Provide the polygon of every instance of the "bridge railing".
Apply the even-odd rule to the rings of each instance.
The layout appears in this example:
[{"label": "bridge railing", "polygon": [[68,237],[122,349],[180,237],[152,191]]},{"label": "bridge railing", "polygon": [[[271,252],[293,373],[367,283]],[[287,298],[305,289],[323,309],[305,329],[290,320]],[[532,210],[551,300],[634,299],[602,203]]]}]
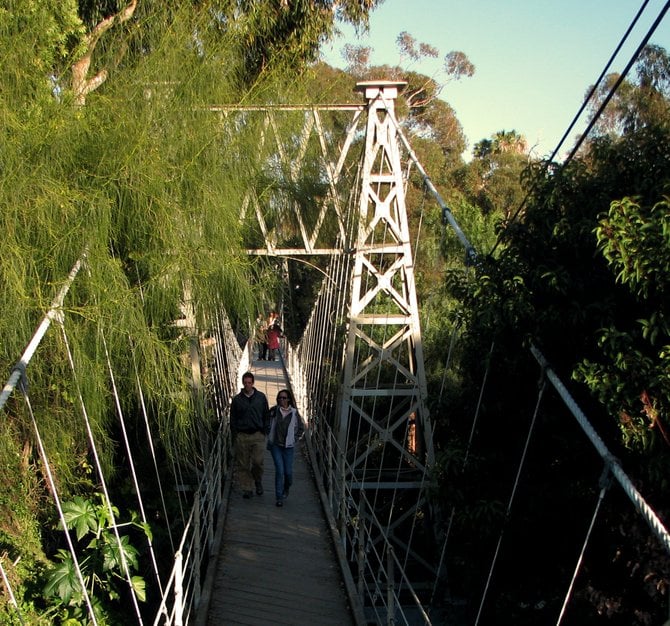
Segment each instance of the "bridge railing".
[{"label": "bridge railing", "polygon": [[[322,290],[324,314],[315,315],[317,304],[308,325],[313,325],[311,336],[307,330],[300,346],[287,351],[291,381],[299,406],[309,420],[308,443],[317,478],[320,482],[331,526],[342,554],[343,569],[352,600],[364,612],[364,618],[384,623],[391,619],[414,623],[421,619],[430,624],[430,612],[422,607],[417,587],[405,582],[406,574],[396,561],[393,548],[399,549],[396,536],[393,546],[387,539],[383,520],[378,520],[370,503],[362,496],[365,490],[357,488],[356,474],[343,460],[347,455],[339,448],[332,429],[333,391],[339,381],[339,362],[329,347],[338,342],[334,329],[338,320],[347,319],[340,308],[328,300],[336,300],[346,287],[346,280],[341,282],[335,278],[335,272],[329,269],[325,286],[329,282],[338,283],[336,287]],[[605,477],[611,476],[619,483],[637,511],[645,520],[664,549],[670,552],[670,534],[624,472],[620,464],[608,450],[541,353],[532,347],[532,355],[541,367],[542,381],[548,380],[558,392],[563,404],[572,414],[605,466]],[[465,251],[468,264],[477,263],[477,254],[416,158],[399,127],[403,144],[424,180],[425,186],[440,207],[444,223],[449,224]],[[499,536],[493,531],[493,558],[489,567],[486,561],[487,551],[481,568],[487,577],[482,594],[476,624],[480,619],[483,608],[495,591],[490,584],[495,570],[503,569],[498,559],[505,526],[501,524]],[[539,394],[505,514],[505,523],[509,520],[519,480],[528,471],[525,464],[528,445],[543,394]],[[441,538],[439,562],[434,571],[435,586],[432,591],[431,602],[439,582],[444,587],[443,581],[439,581],[449,538],[453,546],[455,534],[449,521]],[[484,377],[475,415],[476,420],[486,383],[487,372]],[[572,585],[566,593],[563,611],[572,593]],[[574,578],[578,574],[581,564],[581,555],[574,569]],[[445,378],[451,361],[448,356],[445,366]],[[564,566],[568,571],[571,565],[569,555]],[[537,386],[534,379],[529,384],[534,390]],[[600,500],[605,492],[604,486],[600,491]],[[589,539],[588,533],[584,543],[584,549]],[[476,430],[473,422],[471,437]]]},{"label": "bridge railing", "polygon": [[209,359],[204,359],[212,371],[204,371],[208,389],[205,395],[218,428],[213,442],[205,461],[197,488],[194,493],[192,508],[184,528],[179,546],[175,553],[175,560],[154,621],[154,626],[181,626],[205,619],[201,610],[203,587],[208,568],[218,549],[216,532],[222,530],[219,523],[227,500],[233,459],[232,442],[229,425],[229,412],[230,400],[237,387],[238,372],[248,369],[249,350],[240,348],[225,314],[221,311],[210,322],[210,343],[212,350]]},{"label": "bridge railing", "polygon": [[[194,489],[184,484],[180,488],[185,491],[192,489],[192,505],[179,522],[165,517],[164,522],[170,529],[183,524],[183,530],[174,554],[174,563],[169,574],[159,570],[150,539],[148,547],[154,564],[155,582],[147,581],[147,589],[152,596],[160,598],[152,624],[180,626],[192,622],[198,609],[206,570],[215,549],[215,534],[225,499],[224,492],[232,461],[232,450],[228,416],[229,398],[236,390],[239,367],[244,367],[249,355],[241,350],[224,312],[219,312],[211,317],[207,330],[190,328],[199,370],[205,389],[201,396],[212,423],[209,434],[202,434],[198,459],[184,460],[185,464],[195,469],[198,480]],[[29,413],[33,414],[27,382],[29,366],[41,343],[53,325],[61,330],[67,347],[65,300],[72,285],[86,261],[85,254],[74,266],[11,373],[0,395],[0,411],[16,391],[23,393]],[[85,599],[90,623],[99,624],[94,608],[95,598],[89,597],[80,564],[84,558],[77,555],[76,543],[70,536],[62,509],[57,487],[57,477],[53,476],[47,450],[40,435],[38,424],[33,415],[33,424],[45,474],[48,478],[56,506]],[[6,570],[4,557],[0,562],[0,574],[9,604],[20,623],[25,623],[20,602],[10,582],[15,577]],[[130,580],[129,568],[126,563],[124,573],[128,580],[138,623],[142,624],[151,608],[139,603]],[[109,514],[116,528],[115,514],[106,489],[106,480],[98,468],[104,490],[104,501],[109,503]],[[127,471],[134,476],[133,454],[147,454],[146,449],[132,454],[129,447],[127,453],[131,466]],[[113,372],[108,358],[110,386],[116,396]],[[116,530],[119,554],[124,555],[124,546]],[[138,394],[144,412],[144,400],[137,376]],[[138,489],[143,519],[149,526],[154,524],[146,519]],[[86,419],[86,406],[80,395],[82,413]],[[90,443],[95,453],[95,443],[92,434]],[[76,378],[73,360],[72,375]],[[54,381],[45,380],[47,385]]]},{"label": "bridge railing", "polygon": [[358,623],[401,624],[432,623],[405,569],[407,564],[400,561],[388,536],[386,526],[375,514],[374,504],[369,502],[361,485],[352,477],[355,473],[346,461],[346,455],[340,450],[336,434],[327,417],[310,394],[304,370],[298,354],[291,345],[287,345],[285,353],[290,383],[297,401],[307,420],[307,446],[327,518],[337,546],[337,551],[351,605]]},{"label": "bridge railing", "polygon": [[174,563],[155,618],[153,622],[154,626],[179,626],[193,622],[198,614],[206,570],[215,550],[215,535],[224,499],[223,491],[230,464],[229,436],[222,422],[209,457],[194,495],[193,504],[176,553]]}]

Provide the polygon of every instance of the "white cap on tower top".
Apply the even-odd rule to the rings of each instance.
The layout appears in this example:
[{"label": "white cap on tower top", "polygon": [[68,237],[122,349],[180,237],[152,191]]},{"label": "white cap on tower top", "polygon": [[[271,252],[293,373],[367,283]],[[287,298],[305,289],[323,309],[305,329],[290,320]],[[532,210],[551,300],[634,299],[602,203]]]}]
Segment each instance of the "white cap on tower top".
[{"label": "white cap on tower top", "polygon": [[356,91],[363,92],[366,99],[371,100],[381,96],[386,99],[396,99],[398,95],[398,90],[408,84],[404,81],[374,80],[370,81],[361,81],[356,84]]}]

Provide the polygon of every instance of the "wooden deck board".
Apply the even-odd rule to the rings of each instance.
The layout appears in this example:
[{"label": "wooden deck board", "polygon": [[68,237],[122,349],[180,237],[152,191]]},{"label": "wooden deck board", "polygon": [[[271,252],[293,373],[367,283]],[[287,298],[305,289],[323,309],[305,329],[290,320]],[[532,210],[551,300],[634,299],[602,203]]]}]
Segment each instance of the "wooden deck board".
[{"label": "wooden deck board", "polygon": [[[305,450],[300,447],[296,454],[294,464],[294,483],[282,509],[275,506],[274,487],[274,468],[269,451],[265,455],[263,484],[265,493],[245,501],[236,485],[231,491],[209,604],[207,624],[211,626],[245,625],[249,626],[302,625],[346,626],[354,623],[348,604],[345,588],[321,506],[319,495],[310,472]],[[257,388],[265,392],[272,407],[278,390],[287,385],[280,362],[260,362],[252,364]]]}]

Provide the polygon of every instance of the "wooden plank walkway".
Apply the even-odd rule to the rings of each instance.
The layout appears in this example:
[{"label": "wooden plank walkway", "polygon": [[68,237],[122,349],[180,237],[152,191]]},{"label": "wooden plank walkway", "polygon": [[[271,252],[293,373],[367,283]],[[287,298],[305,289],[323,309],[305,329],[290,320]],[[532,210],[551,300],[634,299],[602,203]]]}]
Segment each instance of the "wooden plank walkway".
[{"label": "wooden plank walkway", "polygon": [[[306,447],[303,440],[296,454],[294,464],[294,481],[290,495],[282,508],[276,507],[274,493],[274,467],[270,453],[266,451],[263,478],[264,495],[245,500],[235,483],[231,489],[226,513],[223,517],[223,537],[208,595],[208,611],[205,623],[209,626],[234,625],[264,626],[279,625],[322,625],[345,626],[354,623],[327,522],[324,517],[317,489],[310,471]],[[282,362],[254,361],[251,370],[254,374],[256,387],[267,395],[270,406],[274,404],[279,390],[288,385]]]}]

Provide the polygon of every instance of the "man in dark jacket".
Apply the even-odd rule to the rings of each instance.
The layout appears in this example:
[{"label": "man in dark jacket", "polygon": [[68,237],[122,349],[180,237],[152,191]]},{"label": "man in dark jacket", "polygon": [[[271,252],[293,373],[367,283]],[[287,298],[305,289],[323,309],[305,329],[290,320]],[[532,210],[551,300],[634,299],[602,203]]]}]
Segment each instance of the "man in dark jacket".
[{"label": "man in dark jacket", "polygon": [[263,495],[262,477],[263,473],[263,465],[266,435],[269,429],[269,408],[266,396],[254,387],[255,378],[251,372],[246,372],[242,378],[243,387],[239,394],[233,397],[230,412],[230,425],[235,444],[235,452],[238,483],[242,491],[244,499],[252,496],[254,485],[257,495]]}]

